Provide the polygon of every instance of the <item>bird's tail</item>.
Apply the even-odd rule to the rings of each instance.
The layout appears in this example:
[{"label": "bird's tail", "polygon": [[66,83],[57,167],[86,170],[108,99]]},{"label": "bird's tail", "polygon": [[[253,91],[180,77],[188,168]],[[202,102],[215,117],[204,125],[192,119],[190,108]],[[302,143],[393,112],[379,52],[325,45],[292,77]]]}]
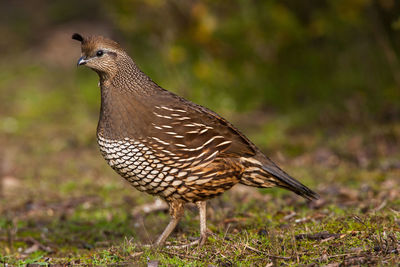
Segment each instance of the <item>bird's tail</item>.
[{"label": "bird's tail", "polygon": [[295,179],[289,175],[281,169],[275,164],[269,160],[268,164],[262,165],[256,164],[252,161],[253,164],[247,165],[245,170],[242,175],[240,183],[251,186],[256,187],[263,188],[267,188],[276,186],[284,188],[289,190],[309,200],[314,200],[319,198],[319,195]]}]

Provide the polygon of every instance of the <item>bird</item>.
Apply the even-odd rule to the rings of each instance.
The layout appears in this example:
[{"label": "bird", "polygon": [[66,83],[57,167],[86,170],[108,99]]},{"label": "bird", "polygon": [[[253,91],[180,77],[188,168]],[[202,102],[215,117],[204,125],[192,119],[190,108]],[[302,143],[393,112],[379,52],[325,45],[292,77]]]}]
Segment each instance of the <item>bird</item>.
[{"label": "bird", "polygon": [[191,243],[203,245],[207,237],[206,214],[206,201],[217,196],[239,184],[260,188],[278,187],[288,189],[310,201],[318,199],[319,195],[292,177],[280,168],[235,127],[221,116],[207,108],[187,100],[161,87],[142,71],[134,61],[118,43],[105,37],[93,35],[84,37],[80,34],[74,33],[71,38],[81,43],[81,55],[76,66],[87,66],[98,74],[101,94],[100,114],[97,129],[97,143],[104,158],[112,168],[138,190],[164,199],[169,205],[170,222],[154,244],[156,246],[164,246],[168,237],[178,224],[184,213],[185,203],[195,203],[199,209],[200,227],[200,238]]}]

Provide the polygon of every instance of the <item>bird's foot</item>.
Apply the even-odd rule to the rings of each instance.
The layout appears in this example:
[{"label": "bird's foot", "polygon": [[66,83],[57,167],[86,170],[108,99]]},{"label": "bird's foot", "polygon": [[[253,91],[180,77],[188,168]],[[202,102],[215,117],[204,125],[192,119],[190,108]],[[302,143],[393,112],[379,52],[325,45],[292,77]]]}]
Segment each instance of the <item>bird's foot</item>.
[{"label": "bird's foot", "polygon": [[164,247],[169,248],[179,249],[191,247],[197,245],[199,247],[203,246],[205,242],[207,239],[207,235],[206,233],[202,235],[197,239],[191,242],[186,244],[176,245],[168,245]]}]

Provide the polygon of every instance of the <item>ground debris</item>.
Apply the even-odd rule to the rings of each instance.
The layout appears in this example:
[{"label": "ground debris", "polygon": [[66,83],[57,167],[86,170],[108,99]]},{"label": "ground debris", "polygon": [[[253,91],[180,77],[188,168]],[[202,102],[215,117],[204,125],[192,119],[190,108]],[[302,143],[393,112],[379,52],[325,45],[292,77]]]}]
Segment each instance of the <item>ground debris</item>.
[{"label": "ground debris", "polygon": [[310,240],[322,240],[334,238],[340,238],[346,235],[337,233],[339,234],[330,233],[326,231],[321,232],[312,234],[299,234],[295,236],[296,240],[301,240],[305,239]]},{"label": "ground debris", "polygon": [[[27,237],[23,238],[13,238],[13,242],[17,241],[18,242],[24,242],[28,245],[30,245],[30,247],[29,247],[23,251],[23,254],[30,254],[39,250],[41,250],[49,253],[53,252],[53,249],[51,247],[44,245],[35,239],[31,237]],[[8,238],[5,238],[0,236],[0,241],[9,241]]]},{"label": "ground debris", "polygon": [[155,260],[150,260],[152,261],[148,261],[147,266],[148,267],[158,267],[159,265],[159,261]]}]

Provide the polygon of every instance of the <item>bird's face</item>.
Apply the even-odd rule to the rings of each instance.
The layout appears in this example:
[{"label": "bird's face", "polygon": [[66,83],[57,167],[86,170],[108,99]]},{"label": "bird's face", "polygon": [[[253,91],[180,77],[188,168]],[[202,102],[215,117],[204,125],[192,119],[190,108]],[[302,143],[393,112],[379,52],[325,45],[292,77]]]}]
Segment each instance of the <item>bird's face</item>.
[{"label": "bird's face", "polygon": [[90,68],[98,72],[106,72],[112,69],[114,69],[117,55],[118,54],[105,48],[100,46],[92,50],[93,51],[82,52],[81,56],[78,61],[77,64],[78,66],[83,65],[85,65]]},{"label": "bird's face", "polygon": [[77,63],[77,66],[84,65],[92,69],[101,75],[102,74],[111,74],[117,70],[117,61],[119,56],[122,51],[117,43],[109,39],[100,36],[96,36],[84,38],[79,34],[74,34],[72,38],[81,42],[81,48],[82,52],[80,57]]}]

